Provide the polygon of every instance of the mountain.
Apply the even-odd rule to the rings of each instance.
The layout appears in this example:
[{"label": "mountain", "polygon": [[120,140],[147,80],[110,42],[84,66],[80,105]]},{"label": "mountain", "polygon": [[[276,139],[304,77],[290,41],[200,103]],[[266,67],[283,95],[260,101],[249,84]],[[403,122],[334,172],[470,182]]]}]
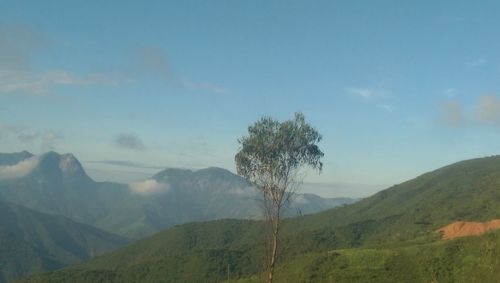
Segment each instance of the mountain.
[{"label": "mountain", "polygon": [[[282,225],[281,254],[277,274],[279,282],[386,282],[494,282],[499,280],[495,267],[500,263],[496,255],[500,250],[500,231],[477,237],[443,241],[435,230],[457,220],[482,221],[500,218],[500,155],[465,161],[444,167],[388,189],[353,204],[314,214],[284,220]],[[264,270],[262,264],[265,258],[263,224],[256,221],[224,220],[178,226],[91,261],[28,280],[28,282],[46,282],[51,279],[80,280],[92,275],[92,280],[110,278],[118,282],[197,282],[202,281],[215,282],[228,277],[233,280],[239,279],[243,282],[254,282]]]},{"label": "mountain", "polygon": [[26,151],[21,151],[23,152],[15,153],[0,153],[0,166],[9,166],[14,165],[26,159],[33,157],[33,154],[30,153]]},{"label": "mountain", "polygon": [[0,179],[0,199],[28,207],[42,212],[66,216],[76,221],[88,224],[94,224],[109,213],[109,202],[123,194],[126,188],[111,186],[101,189],[102,184],[95,182],[87,176],[80,163],[72,154],[61,155],[54,152],[49,152],[40,156],[32,156],[17,163],[10,166],[3,166],[5,172],[11,173],[14,177],[9,179],[7,175]]},{"label": "mountain", "polygon": [[[262,212],[259,206],[259,194],[242,178],[222,168],[208,168],[195,171],[183,169],[166,169],[147,179],[127,185],[109,182],[96,182],[89,177],[79,161],[71,154],[59,154],[55,152],[49,152],[39,156],[34,156],[27,152],[11,154],[0,154],[0,199],[28,207],[42,212],[63,215],[79,222],[86,223],[107,231],[131,238],[139,238],[172,226],[193,221],[202,221],[226,218],[259,218]],[[347,198],[337,199],[324,199],[311,194],[298,195],[288,212],[289,216],[312,213],[355,201]]]},{"label": "mountain", "polygon": [[20,206],[3,202],[0,202],[0,282],[7,282],[25,275],[55,269],[93,257],[121,246],[126,243],[125,239],[108,233],[88,225],[78,223],[61,216],[45,214]]}]

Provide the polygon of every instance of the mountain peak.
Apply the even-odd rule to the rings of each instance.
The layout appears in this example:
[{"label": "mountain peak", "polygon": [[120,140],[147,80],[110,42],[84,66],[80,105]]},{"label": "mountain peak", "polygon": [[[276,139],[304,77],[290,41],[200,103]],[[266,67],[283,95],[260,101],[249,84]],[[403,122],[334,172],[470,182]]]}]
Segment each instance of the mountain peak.
[{"label": "mountain peak", "polygon": [[39,156],[39,162],[38,166],[36,170],[44,176],[51,177],[59,176],[66,179],[90,180],[83,168],[81,164],[74,155],[69,153],[65,154],[60,154],[54,151],[50,151],[46,153]]}]

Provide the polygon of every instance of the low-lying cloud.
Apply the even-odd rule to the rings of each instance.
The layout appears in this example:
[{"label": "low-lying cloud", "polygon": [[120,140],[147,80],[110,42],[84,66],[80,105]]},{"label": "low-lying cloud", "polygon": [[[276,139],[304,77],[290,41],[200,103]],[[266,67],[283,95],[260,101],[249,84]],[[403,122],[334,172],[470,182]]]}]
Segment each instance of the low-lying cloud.
[{"label": "low-lying cloud", "polygon": [[136,182],[129,184],[129,190],[134,194],[142,195],[145,196],[166,192],[169,190],[169,185],[165,183],[160,183],[158,182],[154,179],[149,179],[137,182]]},{"label": "low-lying cloud", "polygon": [[39,158],[35,156],[30,158],[29,158],[19,162],[19,163],[12,165],[0,166],[0,180],[13,179],[19,178],[23,177],[27,175],[37,166],[39,162]]}]

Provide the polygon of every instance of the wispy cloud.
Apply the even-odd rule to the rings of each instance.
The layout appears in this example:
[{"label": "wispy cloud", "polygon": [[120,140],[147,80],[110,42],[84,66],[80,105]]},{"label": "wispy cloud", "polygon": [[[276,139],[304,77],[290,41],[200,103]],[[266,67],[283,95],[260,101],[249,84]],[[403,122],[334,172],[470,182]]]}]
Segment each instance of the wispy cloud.
[{"label": "wispy cloud", "polygon": [[157,182],[156,180],[152,179],[148,179],[142,181],[136,182],[129,184],[129,189],[133,194],[137,194],[145,196],[161,193],[167,192],[170,188],[168,184],[164,183]]},{"label": "wispy cloud", "polygon": [[144,76],[162,81],[170,86],[193,91],[203,91],[218,94],[224,94],[228,91],[222,86],[207,82],[200,82],[178,75],[173,69],[163,49],[156,47],[149,47],[137,48],[131,57],[126,59],[125,66],[132,65],[127,68],[122,66],[116,68],[126,75],[117,76],[113,73],[89,73],[79,74],[63,68],[41,69],[33,67],[35,57],[40,56],[44,51],[49,50],[53,42],[48,36],[36,28],[29,26],[0,24],[0,94],[20,93],[27,94],[45,94],[54,92],[58,86],[70,86],[74,87],[108,85],[116,85],[133,82]]},{"label": "wispy cloud", "polygon": [[166,168],[166,166],[161,166],[151,165],[133,161],[123,160],[99,160],[95,161],[88,161],[89,163],[102,164],[114,165],[117,166],[134,168],[149,169],[157,169],[161,170]]},{"label": "wispy cloud", "polygon": [[33,58],[49,48],[51,40],[44,34],[34,27],[17,25],[0,25],[0,94],[15,93],[39,94],[51,92],[55,86],[78,86],[91,85],[116,84],[118,80],[103,74],[94,74],[78,75],[65,70],[52,70],[36,69],[32,67]]},{"label": "wispy cloud", "polygon": [[23,160],[18,163],[14,165],[6,166],[0,166],[0,180],[12,179],[19,178],[23,177],[30,173],[38,164],[39,162],[39,158],[35,156],[33,156],[33,157]]},{"label": "wispy cloud", "polygon": [[13,138],[20,143],[26,144],[34,146],[38,146],[43,151],[53,150],[59,140],[63,139],[63,134],[53,131],[40,131],[34,130],[28,127],[16,126],[10,125],[0,122],[0,138]]},{"label": "wispy cloud", "polygon": [[369,99],[374,97],[376,96],[376,92],[374,90],[366,88],[348,88],[346,89],[350,94],[361,97],[365,99]]},{"label": "wispy cloud", "polygon": [[54,87],[61,86],[79,86],[102,85],[114,85],[118,84],[118,80],[98,74],[81,76],[70,73],[66,71],[52,71],[36,72],[25,70],[4,70],[0,69],[0,93],[16,93],[43,94],[50,93]]},{"label": "wispy cloud", "polygon": [[172,86],[188,90],[198,90],[205,91],[217,94],[224,94],[228,92],[224,87],[215,84],[200,82],[195,82],[189,79],[181,77],[175,72],[173,70],[166,54],[160,47],[143,47],[136,49],[135,55],[136,59],[135,59],[138,69],[141,73],[158,79]]},{"label": "wispy cloud", "polygon": [[373,103],[375,107],[389,113],[394,111],[394,108],[388,101],[389,92],[379,89],[368,88],[354,87],[346,88],[346,90],[349,94],[353,96],[362,98],[364,101]]},{"label": "wispy cloud", "polygon": [[115,135],[113,139],[113,143],[117,146],[121,148],[129,149],[134,150],[144,150],[145,146],[140,137],[135,134],[129,133],[120,133],[116,135]]}]

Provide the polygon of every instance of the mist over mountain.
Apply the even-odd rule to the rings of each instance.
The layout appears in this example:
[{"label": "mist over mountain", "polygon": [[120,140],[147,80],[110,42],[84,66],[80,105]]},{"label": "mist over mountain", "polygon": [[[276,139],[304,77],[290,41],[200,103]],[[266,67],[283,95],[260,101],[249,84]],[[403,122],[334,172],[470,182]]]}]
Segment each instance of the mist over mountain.
[{"label": "mist over mountain", "polygon": [[15,153],[0,153],[0,166],[7,166],[14,165],[18,163],[23,160],[33,157],[33,154],[32,154],[27,151],[21,151],[23,152]]},{"label": "mist over mountain", "polygon": [[[200,221],[227,218],[247,218],[256,219],[261,217],[262,213],[259,202],[260,196],[243,178],[224,169],[212,167],[195,171],[184,169],[166,169],[147,179],[129,184],[124,184],[109,182],[96,182],[89,177],[79,161],[71,154],[60,154],[51,151],[36,157],[27,152],[0,155],[0,199],[25,206],[42,212],[63,215],[76,221],[92,225],[110,232],[132,238],[138,238],[175,225],[193,221]],[[326,199],[310,194],[298,194],[286,214],[290,216],[312,213],[355,201],[347,198],[335,199]]]}]

